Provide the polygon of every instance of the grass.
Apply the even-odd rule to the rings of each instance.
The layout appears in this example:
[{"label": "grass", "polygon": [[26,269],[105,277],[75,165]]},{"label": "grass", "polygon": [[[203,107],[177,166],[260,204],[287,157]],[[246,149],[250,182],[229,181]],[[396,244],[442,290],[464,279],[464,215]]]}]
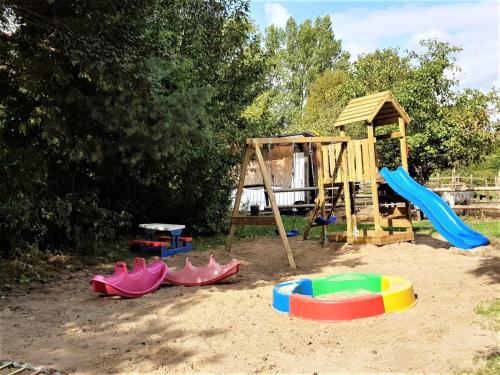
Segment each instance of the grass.
[{"label": "grass", "polygon": [[[495,220],[479,218],[472,216],[465,216],[461,218],[473,229],[483,234],[489,238],[500,238],[500,220]],[[421,221],[413,222],[413,227],[416,233],[432,235],[436,234],[437,232],[430,222],[427,220]]]},{"label": "grass", "polygon": [[495,331],[500,331],[500,299],[495,299],[495,300],[485,303],[477,305],[474,310],[475,313],[484,317],[488,319],[488,321],[492,324]]},{"label": "grass", "polygon": [[[466,370],[458,371],[456,375],[495,375],[500,374],[500,351],[495,350],[483,357],[477,358],[477,360],[486,359],[483,367],[473,370]],[[500,331],[500,299],[494,299],[494,300],[477,305],[474,310],[475,313],[488,319],[493,324],[486,328],[492,327],[496,332]]]},{"label": "grass", "polygon": [[494,353],[487,358],[484,366],[478,369],[474,370],[469,370],[461,371],[457,372],[457,375],[496,375],[500,374],[500,354]]},{"label": "grass", "polygon": [[[466,216],[461,218],[475,230],[482,233],[491,239],[496,238],[500,238],[500,220],[482,219],[471,216]],[[275,232],[276,226],[238,226],[235,236],[238,239],[261,237],[272,237],[277,236]],[[226,235],[220,234],[210,237],[199,237],[194,239],[193,246],[196,250],[206,250],[217,246],[224,245],[226,241]],[[286,231],[296,228],[300,232],[299,236],[303,234],[307,222],[307,218],[302,216],[290,216],[282,215],[284,226]],[[413,222],[413,227],[416,233],[422,234],[433,235],[438,233],[427,219],[423,221],[417,221]],[[328,225],[328,232],[345,231],[347,226],[343,223],[336,223],[333,225]],[[316,239],[320,238],[321,228],[315,227],[311,229],[309,238]],[[359,227],[365,229],[372,229],[374,225],[366,224],[360,224]]]}]

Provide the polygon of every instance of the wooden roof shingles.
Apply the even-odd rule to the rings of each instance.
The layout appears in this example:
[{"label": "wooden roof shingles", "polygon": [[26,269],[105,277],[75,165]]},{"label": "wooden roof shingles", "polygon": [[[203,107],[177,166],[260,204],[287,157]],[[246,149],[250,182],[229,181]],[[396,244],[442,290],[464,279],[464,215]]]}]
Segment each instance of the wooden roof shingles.
[{"label": "wooden roof shingles", "polygon": [[387,120],[399,117],[403,118],[403,119],[407,125],[410,121],[410,117],[408,115],[397,101],[390,91],[386,91],[357,98],[350,101],[336,120],[334,126],[336,127],[364,121],[365,122],[370,123]]}]

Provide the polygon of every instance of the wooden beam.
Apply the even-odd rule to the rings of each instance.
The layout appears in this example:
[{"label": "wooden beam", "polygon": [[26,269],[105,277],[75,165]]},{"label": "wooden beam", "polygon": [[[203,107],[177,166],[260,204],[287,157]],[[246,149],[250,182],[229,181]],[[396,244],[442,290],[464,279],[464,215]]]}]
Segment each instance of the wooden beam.
[{"label": "wooden beam", "polygon": [[407,219],[401,219],[403,218],[398,219],[386,218],[382,217],[380,220],[382,228],[383,227],[395,227],[408,228],[412,228],[412,224],[411,220]]},{"label": "wooden beam", "polygon": [[[327,167],[329,168],[329,165],[324,165],[323,162],[322,148],[317,146],[316,150],[316,154],[318,162],[317,166],[318,174],[317,172],[318,178],[318,188],[319,186],[318,197],[320,202],[320,206],[319,208],[322,216],[324,217],[326,216],[325,205],[325,200],[324,177],[324,168]],[[321,244],[325,244],[327,241],[327,230],[326,226],[322,226],[321,229],[321,241],[320,239]]]},{"label": "wooden beam", "polygon": [[375,126],[381,126],[386,125],[397,124],[398,122],[399,117],[391,117],[393,118],[383,119],[379,120],[379,119],[374,120],[373,122]]},{"label": "wooden beam", "polygon": [[260,166],[261,172],[263,178],[265,191],[267,192],[279,233],[284,248],[291,268],[296,270],[296,264],[286,234],[283,224],[282,220],[272,187],[270,178],[268,174],[259,144],[255,144],[255,152],[259,166]]},{"label": "wooden beam", "polygon": [[399,118],[398,122],[399,126],[399,132],[401,135],[400,141],[401,163],[403,168],[407,171],[408,171],[408,153],[406,135],[406,125],[403,119]]},{"label": "wooden beam", "polygon": [[376,140],[380,140],[393,139],[397,138],[398,139],[402,137],[403,136],[401,132],[399,130],[398,132],[394,132],[381,135],[375,136]]},{"label": "wooden beam", "polygon": [[351,139],[348,137],[311,137],[298,136],[296,137],[291,136],[289,137],[280,137],[258,138],[246,138],[246,144],[253,144],[257,145],[266,144],[288,144],[293,143],[297,144],[302,143],[308,143],[323,144],[334,143],[347,142]]},{"label": "wooden beam", "polygon": [[[346,218],[347,230],[347,234],[352,237],[353,233],[352,220],[352,212],[350,196],[349,176],[348,159],[348,155],[347,144],[342,144],[341,148],[342,158],[342,167],[343,171],[342,175],[344,195],[345,212]],[[341,129],[341,135],[345,135],[345,128],[344,125]]]},{"label": "wooden beam", "polygon": [[[236,193],[234,207],[232,216],[238,216],[241,200],[241,196],[243,191],[246,174],[251,156],[252,156],[254,151],[252,146],[246,145],[242,164],[240,174],[238,186]],[[226,251],[230,251],[236,228],[236,225],[231,221],[229,232],[226,244]]]},{"label": "wooden beam", "polygon": [[375,229],[376,232],[381,232],[382,230],[380,220],[380,216],[378,194],[377,174],[378,174],[377,164],[376,157],[375,140],[374,131],[374,127],[371,123],[368,127],[368,140],[369,152],[370,164],[369,162],[371,185],[371,189],[373,205],[373,210]]}]

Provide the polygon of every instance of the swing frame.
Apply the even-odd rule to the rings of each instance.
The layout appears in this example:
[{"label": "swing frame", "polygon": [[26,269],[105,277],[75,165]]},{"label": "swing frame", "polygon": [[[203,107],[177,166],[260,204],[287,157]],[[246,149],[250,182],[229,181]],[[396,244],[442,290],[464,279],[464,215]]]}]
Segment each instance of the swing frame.
[{"label": "swing frame", "polygon": [[[322,145],[340,143],[342,152],[342,168],[347,167],[347,144],[350,138],[345,136],[327,137],[317,137],[291,136],[289,137],[253,138],[247,138],[245,143],[244,154],[235,200],[226,246],[226,250],[230,251],[237,225],[276,225],[279,233],[280,238],[291,268],[296,270],[296,264],[288,239],[272,187],[272,180],[267,171],[262,151],[262,147],[266,145],[309,144],[315,144],[318,163],[317,167],[320,172],[322,169]],[[243,192],[245,178],[248,168],[249,163],[255,155],[264,183],[264,189],[268,196],[272,210],[272,216],[250,216],[240,214],[241,197]],[[318,182],[319,190],[316,198],[316,202],[323,215],[325,215],[325,207],[323,174],[318,172]],[[347,186],[344,186],[344,194],[349,197],[349,188],[347,178],[346,179]],[[326,226],[322,226],[322,239],[327,237]],[[346,177],[346,172],[341,174]]]}]

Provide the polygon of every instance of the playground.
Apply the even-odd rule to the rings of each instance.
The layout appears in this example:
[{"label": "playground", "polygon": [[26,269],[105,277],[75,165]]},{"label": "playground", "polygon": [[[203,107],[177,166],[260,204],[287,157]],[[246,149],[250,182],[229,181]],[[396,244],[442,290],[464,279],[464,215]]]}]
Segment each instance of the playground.
[{"label": "playground", "polygon": [[[308,373],[337,372],[443,372],[464,371],[485,366],[485,361],[498,355],[497,318],[477,314],[496,298],[499,279],[498,230],[493,228],[491,239],[467,225],[442,198],[415,181],[408,174],[406,131],[409,117],[389,91],[352,100],[336,121],[341,136],[328,137],[291,136],[247,139],[225,247],[221,245],[193,252],[193,238],[183,235],[184,225],[155,223],[138,225],[143,238],[130,241],[133,252],[124,252],[111,277],[112,263],[73,266],[70,258],[54,258],[63,270],[53,284],[10,287],[2,298],[6,303],[0,314],[3,339],[9,338],[1,354],[10,358],[24,358],[67,373],[84,374],[107,373],[206,373],[235,372],[235,362],[243,373]],[[312,210],[302,219],[303,227],[297,228],[295,210],[292,222],[280,213],[272,165],[274,146],[306,144],[317,189]],[[256,161],[271,210],[250,212],[240,205],[251,160]],[[400,167],[394,170],[378,167],[380,141],[397,139]],[[238,227],[264,226],[276,228],[276,236],[236,240]],[[439,235],[418,234],[412,222],[415,205],[425,214]],[[369,212],[356,206],[357,188],[362,182],[369,188],[371,203]],[[368,138],[354,140],[346,136],[346,125],[363,121]],[[386,124],[398,125],[398,131],[375,132]],[[3,362],[7,369],[18,364]],[[267,145],[266,157],[262,150]]]},{"label": "playground", "polygon": [[203,374],[405,374],[500,375],[500,92],[496,51],[497,5],[490,1],[409,2],[262,2],[250,0],[198,0],[85,2],[7,0],[0,5],[0,171],[0,375]]},{"label": "playground", "polygon": [[[491,326],[492,320],[475,313],[476,307],[497,296],[499,277],[498,241],[467,253],[450,247],[440,238],[417,234],[415,243],[390,244],[381,248],[373,245],[320,244],[316,241],[292,238],[290,242],[300,269],[291,271],[282,253],[280,239],[274,236],[236,241],[229,256],[222,246],[211,250],[218,260],[225,263],[235,256],[241,263],[242,271],[221,284],[198,287],[162,287],[154,293],[135,299],[97,297],[91,293],[87,280],[95,273],[96,267],[87,267],[75,272],[65,271],[57,283],[20,287],[3,294],[0,315],[2,321],[1,336],[10,343],[2,349],[2,355],[12,358],[24,358],[75,374],[162,373],[210,373],[235,372],[250,373],[328,373],[334,367],[339,373],[410,372],[449,372],[480,367],[498,348],[497,335]],[[409,311],[348,322],[320,323],[293,318],[277,313],[270,306],[273,287],[279,282],[306,277],[315,277],[348,272],[374,272],[403,276],[411,280],[419,302]],[[206,264],[208,251],[190,253],[193,264]],[[180,254],[168,259],[168,264],[177,269],[183,267],[184,257]],[[111,273],[113,263],[108,263],[96,268],[106,273]]]}]

